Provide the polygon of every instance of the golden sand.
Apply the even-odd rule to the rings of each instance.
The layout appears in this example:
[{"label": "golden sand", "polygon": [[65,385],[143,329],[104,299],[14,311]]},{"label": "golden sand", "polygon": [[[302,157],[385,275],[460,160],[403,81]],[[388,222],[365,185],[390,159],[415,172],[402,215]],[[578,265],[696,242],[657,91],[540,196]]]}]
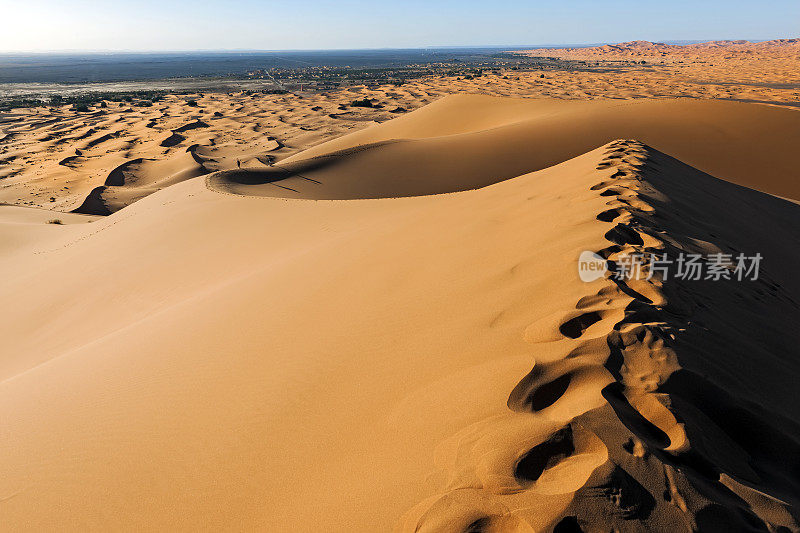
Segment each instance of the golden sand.
[{"label": "golden sand", "polygon": [[[12,530],[139,531],[641,531],[740,530],[797,531],[800,505],[800,374],[796,330],[800,298],[800,207],[775,195],[798,199],[800,113],[791,106],[716,100],[713,91],[688,98],[615,99],[665,88],[654,77],[626,96],[625,74],[610,88],[601,75],[550,72],[513,79],[425,80],[396,89],[357,90],[386,104],[381,110],[338,110],[354,93],[293,96],[202,95],[193,109],[174,96],[153,108],[117,108],[77,115],[64,109],[21,111],[3,125],[1,199],[17,206],[0,206],[0,410],[2,414],[0,505],[4,527]],[[577,260],[582,251],[594,251],[612,263],[629,253],[763,254],[764,261],[756,281],[579,280]],[[763,89],[758,100],[790,101],[785,89]],[[390,114],[397,105],[414,112]]]}]

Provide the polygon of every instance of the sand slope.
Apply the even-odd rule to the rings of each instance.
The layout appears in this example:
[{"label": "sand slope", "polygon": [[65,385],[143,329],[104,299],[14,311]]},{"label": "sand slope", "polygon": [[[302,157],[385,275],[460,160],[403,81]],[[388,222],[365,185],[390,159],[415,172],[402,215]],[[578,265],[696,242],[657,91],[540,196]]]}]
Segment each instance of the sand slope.
[{"label": "sand slope", "polygon": [[[48,235],[27,233],[23,245],[2,249],[0,396],[2,415],[0,502],[4,523],[16,530],[77,530],[464,531],[687,530],[721,526],[731,530],[797,530],[800,486],[800,404],[795,393],[800,372],[794,335],[800,288],[794,272],[800,238],[800,212],[795,204],[711,177],[657,150],[677,149],[706,169],[731,169],[730,179],[761,185],[739,166],[775,163],[760,176],[772,188],[791,159],[764,140],[725,133],[725,117],[754,113],[774,127],[793,124],[794,117],[763,106],[688,108],[680,101],[610,109],[458,97],[286,160],[298,165],[320,156],[328,163],[301,173],[321,183],[294,177],[263,181],[264,170],[205,175],[172,184],[101,220],[86,223],[25,225],[0,206],[0,232],[30,227]],[[587,249],[614,260],[624,251],[760,252],[765,257],[760,280],[751,282],[580,282],[575,261]],[[676,128],[705,109],[716,121],[706,151],[692,151],[692,133]],[[742,148],[748,140],[759,148],[747,159],[735,148],[725,153],[739,164],[713,158],[725,141]],[[626,128],[654,145],[603,138]],[[307,186],[296,200],[276,184]],[[571,120],[585,116],[599,129]],[[629,122],[605,123],[622,114]]]}]

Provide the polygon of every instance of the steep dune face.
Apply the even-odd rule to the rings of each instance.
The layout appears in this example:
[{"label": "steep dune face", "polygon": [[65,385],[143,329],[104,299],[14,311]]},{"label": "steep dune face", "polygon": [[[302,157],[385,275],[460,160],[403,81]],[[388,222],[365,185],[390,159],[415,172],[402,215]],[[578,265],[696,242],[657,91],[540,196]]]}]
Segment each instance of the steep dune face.
[{"label": "steep dune face", "polygon": [[[519,118],[531,103],[472,98],[444,101],[441,105],[287,160],[296,176],[237,170],[177,182],[97,222],[26,228],[20,246],[1,249],[0,402],[3,424],[0,506],[6,524],[15,529],[131,530],[448,531],[705,530],[713,526],[760,531],[796,530],[800,500],[800,402],[794,393],[800,372],[792,331],[797,320],[800,285],[794,273],[800,236],[800,212],[795,204],[711,177],[639,141],[604,141],[569,159],[595,132],[570,141],[576,126],[557,113],[595,113],[586,107],[540,108],[537,120],[553,120],[547,135]],[[579,280],[577,260],[584,251],[595,252],[616,270],[629,253],[759,253],[765,258],[757,281],[684,281],[657,275],[649,280]],[[677,107],[652,114],[633,126],[660,125]],[[0,216],[0,233],[12,235],[18,215]],[[454,113],[449,125],[440,113],[468,102],[474,114]],[[554,155],[549,136],[574,143]],[[276,186],[296,186],[298,201]],[[310,201],[306,198],[361,199],[357,201]]]}]

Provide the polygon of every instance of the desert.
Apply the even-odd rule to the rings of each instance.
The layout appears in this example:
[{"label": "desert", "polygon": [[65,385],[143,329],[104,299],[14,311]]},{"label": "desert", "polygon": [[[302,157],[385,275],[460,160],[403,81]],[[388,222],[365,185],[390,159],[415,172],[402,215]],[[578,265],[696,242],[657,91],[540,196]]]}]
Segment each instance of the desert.
[{"label": "desert", "polygon": [[[395,531],[399,532],[800,531],[800,362],[796,326],[800,313],[800,69],[800,40],[732,41],[679,45],[639,41],[593,47],[507,50],[508,55],[552,59],[525,68],[497,67],[475,76],[436,74],[390,83],[270,92],[239,90],[168,92],[148,105],[100,98],[83,110],[50,101],[0,112],[0,406],[2,417],[0,504],[3,527],[16,531]],[[696,279],[645,262],[639,276],[624,275],[630,257],[701,258]],[[582,252],[598,260],[605,274],[582,280]]]}]

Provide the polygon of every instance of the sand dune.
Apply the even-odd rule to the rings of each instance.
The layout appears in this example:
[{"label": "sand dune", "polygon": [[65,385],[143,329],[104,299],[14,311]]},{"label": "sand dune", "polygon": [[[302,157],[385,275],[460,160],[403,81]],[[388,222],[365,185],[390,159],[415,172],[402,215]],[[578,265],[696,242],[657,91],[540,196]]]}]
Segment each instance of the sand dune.
[{"label": "sand dune", "polygon": [[[110,151],[101,157],[116,161],[102,183],[101,205],[109,205],[105,191],[154,190],[142,199],[89,224],[73,213],[63,225],[47,224],[21,207],[0,206],[0,235],[17,235],[18,245],[2,248],[0,299],[2,450],[5,466],[0,484],[4,525],[16,530],[62,530],[477,531],[714,530],[794,531],[800,529],[800,404],[795,393],[800,371],[794,334],[800,292],[797,276],[800,206],[705,174],[786,196],[800,197],[796,172],[797,113],[754,104],[691,101],[577,102],[461,96],[444,99],[405,116],[299,152],[261,133],[261,148],[200,142],[210,129],[176,117],[166,128],[188,138],[160,159]],[[578,280],[577,257],[588,249],[617,264],[626,252],[761,253],[765,259],[758,281]],[[151,150],[163,140],[163,132],[147,138]],[[100,138],[79,128],[71,134]],[[276,152],[281,161],[259,159]]]},{"label": "sand dune", "polygon": [[[793,147],[800,145],[800,114],[792,110],[730,102],[682,100],[642,100],[623,102],[592,101],[514,100],[460,94],[442,99],[408,116],[319,145],[282,161],[280,167],[291,173],[294,167],[307,178],[318,177],[321,184],[289,178],[279,183],[309,191],[309,197],[328,198],[404,196],[455,191],[482,186],[557,164],[617,138],[636,138],[664,150],[697,168],[730,181],[789,198],[800,199],[800,173]],[[348,154],[347,163],[357,167],[341,172],[356,183],[336,183],[343,195],[326,192],[326,179],[315,166],[325,168],[342,157],[326,155],[335,150]],[[380,152],[381,166],[372,165],[373,173],[381,176],[368,180],[361,178],[370,165],[366,161],[376,152]],[[292,197],[290,191],[273,189],[277,195]],[[450,158],[436,157],[443,152],[455,154]],[[412,139],[416,142],[389,142],[397,139]],[[741,135],[745,124],[749,135]],[[351,193],[360,186],[364,192]]]}]

